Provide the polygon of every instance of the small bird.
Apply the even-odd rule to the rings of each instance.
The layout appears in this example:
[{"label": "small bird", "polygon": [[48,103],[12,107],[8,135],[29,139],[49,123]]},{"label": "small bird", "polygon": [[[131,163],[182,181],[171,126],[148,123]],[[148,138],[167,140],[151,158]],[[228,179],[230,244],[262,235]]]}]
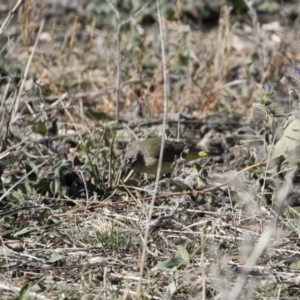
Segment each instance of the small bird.
[{"label": "small bird", "polygon": [[[157,138],[147,138],[143,140],[139,141],[135,141],[127,147],[126,151],[123,157],[123,162],[124,166],[127,170],[132,169],[139,173],[156,174],[159,160],[161,144],[161,138],[159,137]],[[191,161],[199,158],[219,155],[220,154],[209,153],[196,148],[190,147],[183,143],[168,140],[164,140],[164,147],[161,170],[161,174],[169,174],[173,172],[177,160],[181,158],[185,161]]]}]

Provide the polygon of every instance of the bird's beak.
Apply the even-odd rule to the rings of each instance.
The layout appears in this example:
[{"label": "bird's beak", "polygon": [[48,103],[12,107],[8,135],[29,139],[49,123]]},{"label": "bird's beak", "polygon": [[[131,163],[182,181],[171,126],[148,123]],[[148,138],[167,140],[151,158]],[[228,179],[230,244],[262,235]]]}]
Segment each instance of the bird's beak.
[{"label": "bird's beak", "polygon": [[198,155],[200,158],[205,157],[221,156],[223,154],[219,153],[209,152],[204,151],[200,151],[199,150]]},{"label": "bird's beak", "polygon": [[207,157],[208,155],[208,153],[204,151],[199,151],[198,154],[199,157]]}]

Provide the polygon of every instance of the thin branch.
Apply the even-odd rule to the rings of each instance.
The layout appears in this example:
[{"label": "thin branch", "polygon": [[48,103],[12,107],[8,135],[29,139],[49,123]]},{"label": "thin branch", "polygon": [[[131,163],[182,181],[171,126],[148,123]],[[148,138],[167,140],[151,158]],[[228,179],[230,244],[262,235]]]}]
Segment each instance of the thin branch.
[{"label": "thin branch", "polygon": [[[198,190],[186,191],[182,192],[170,193],[166,195],[162,195],[156,196],[156,199],[176,197],[179,197],[183,195],[202,194],[204,194],[220,188],[227,185],[228,184],[235,178],[240,175],[249,170],[254,169],[267,163],[264,159],[263,161],[247,167],[238,172],[233,176],[228,179],[222,183],[212,187],[202,190]],[[148,201],[152,199],[152,196],[150,197],[151,196],[143,198],[139,198],[135,200],[122,200],[114,202],[113,204],[108,202],[103,202],[95,205],[91,205],[88,209],[89,211],[93,211],[96,209],[105,207],[110,206],[117,206],[130,204],[142,201]],[[85,208],[80,208],[78,209],[69,211],[63,214],[58,214],[55,216],[60,216],[64,215],[75,214],[83,212],[87,209]]]},{"label": "thin branch", "polygon": [[34,46],[27,62],[26,68],[25,69],[24,74],[19,87],[18,86],[17,94],[14,101],[13,105],[14,109],[14,113],[16,114],[18,110],[20,99],[21,93],[22,93],[25,82],[29,69],[35,50],[37,46],[38,41],[44,25],[44,20],[42,20],[42,22],[38,32]]},{"label": "thin branch", "polygon": [[118,29],[117,27],[117,61],[116,82],[115,86],[116,100],[116,116],[117,120],[119,120],[119,116],[120,110],[119,112],[120,94],[120,88],[121,76],[120,72],[121,68],[121,45],[120,47],[121,41],[121,30],[123,26],[139,15],[141,11],[142,11],[146,8],[148,4],[146,4],[133,15],[131,16],[127,19],[121,22],[120,21],[121,17],[119,12],[115,6],[111,1],[112,0],[106,0],[109,4],[113,10],[116,16]]},{"label": "thin branch", "polygon": [[[240,298],[242,291],[247,281],[247,276],[255,266],[259,258],[267,247],[269,243],[272,238],[276,234],[276,230],[279,216],[280,216],[281,210],[292,187],[292,180],[296,169],[294,166],[291,171],[289,171],[284,182],[277,194],[274,203],[274,215],[270,223],[266,228],[261,235],[259,240],[255,246],[251,254],[247,260],[241,273],[238,277],[235,284],[231,290],[227,296],[226,294],[226,299],[230,299],[235,300]],[[291,161],[291,166],[295,165]]]},{"label": "thin branch", "polygon": [[160,176],[163,157],[165,140],[166,124],[167,117],[168,95],[168,88],[167,67],[165,53],[164,35],[160,9],[159,0],[156,0],[160,33],[161,50],[162,58],[163,73],[164,89],[164,109],[162,129],[162,135],[160,152],[154,190],[148,213],[145,231],[143,243],[143,247],[140,265],[140,280],[137,289],[137,293],[136,300],[141,298],[142,285],[142,281],[144,269],[145,261],[146,261],[147,243],[149,235],[151,218],[152,216],[154,204],[158,188],[158,184]]},{"label": "thin branch", "polygon": [[[140,13],[147,5],[148,4],[145,5],[140,9],[132,16],[131,16],[127,19],[121,22],[120,21],[121,17],[119,12],[116,7],[111,1],[112,0],[106,0],[109,4],[113,10],[116,16],[117,22],[117,62],[116,81],[115,85],[116,103],[116,118],[117,124],[119,121],[120,108],[120,104],[121,70],[121,30],[124,25],[128,23]],[[109,165],[108,178],[109,186],[113,185],[112,184],[112,169],[113,145],[115,137],[115,135],[114,135],[109,148]]]},{"label": "thin branch", "polygon": [[15,5],[10,11],[6,18],[2,24],[0,28],[0,37],[3,34],[8,25],[18,9],[22,4],[24,4],[25,1],[23,0],[19,0]]},{"label": "thin branch", "polygon": [[258,51],[259,56],[264,68],[265,70],[266,64],[265,54],[264,56],[261,40],[262,42],[262,36],[261,31],[260,24],[258,20],[257,13],[253,6],[253,1],[249,0],[244,0],[244,2],[247,6],[249,10],[250,18],[251,16],[253,26],[255,30],[256,36],[256,40]]}]

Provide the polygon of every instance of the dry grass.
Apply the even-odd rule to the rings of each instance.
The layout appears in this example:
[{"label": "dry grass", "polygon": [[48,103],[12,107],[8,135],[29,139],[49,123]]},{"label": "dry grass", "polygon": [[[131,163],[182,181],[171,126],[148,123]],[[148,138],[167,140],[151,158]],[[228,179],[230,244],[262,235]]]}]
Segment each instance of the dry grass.
[{"label": "dry grass", "polygon": [[[14,11],[9,13],[11,3],[7,1],[0,5],[0,39],[2,47],[0,51],[1,144],[0,233],[0,289],[1,299],[272,299],[298,299],[299,291],[299,198],[298,111],[300,95],[299,74],[299,4],[295,1],[285,1],[281,6],[275,1],[263,10],[260,0],[253,6],[248,0],[240,7],[235,2],[233,7],[181,1],[160,1],[160,15],[154,2],[146,5],[140,1],[75,1],[68,5],[51,0],[42,1],[18,1]],[[168,178],[134,176],[124,183],[120,154],[130,139],[161,134],[220,152],[220,157],[204,160],[178,169]],[[164,126],[162,120],[165,111],[167,119]]]}]

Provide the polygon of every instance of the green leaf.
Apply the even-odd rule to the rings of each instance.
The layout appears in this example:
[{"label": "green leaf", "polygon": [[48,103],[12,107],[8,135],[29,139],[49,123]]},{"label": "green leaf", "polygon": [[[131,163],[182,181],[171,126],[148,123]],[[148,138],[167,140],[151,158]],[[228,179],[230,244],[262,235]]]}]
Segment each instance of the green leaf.
[{"label": "green leaf", "polygon": [[47,262],[52,263],[59,261],[63,258],[63,256],[55,253],[52,253],[50,257]]},{"label": "green leaf", "polygon": [[19,296],[16,298],[19,300],[26,300],[31,298],[29,298],[30,294],[30,290],[31,286],[30,283],[26,283],[28,284],[25,284],[22,288],[19,293]]},{"label": "green leaf", "polygon": [[42,193],[48,191],[49,191],[50,181],[51,183],[51,181],[45,178],[41,178],[41,179],[34,183],[32,185],[36,191],[38,193]]},{"label": "green leaf", "polygon": [[164,261],[159,261],[156,266],[157,268],[162,270],[164,269],[168,269],[179,266],[183,263],[183,261],[181,257],[174,257],[176,258],[171,258]]},{"label": "green leaf", "polygon": [[276,144],[272,152],[271,158],[275,158],[282,155],[289,155],[293,153],[299,158],[300,154],[300,121],[299,119],[295,119],[288,125],[279,141]]},{"label": "green leaf", "polygon": [[36,194],[34,189],[32,187],[29,181],[30,180],[25,180],[24,183],[24,187],[27,195],[32,196],[30,195]]},{"label": "green leaf", "polygon": [[190,258],[188,253],[185,247],[181,245],[178,245],[177,248],[177,250],[180,255],[186,264],[188,264],[190,262]]},{"label": "green leaf", "polygon": [[36,231],[36,228],[31,227],[28,227],[24,228],[21,230],[13,234],[14,237],[20,236],[31,232]]},{"label": "green leaf", "polygon": [[269,163],[269,173],[275,173],[281,170],[281,163],[285,160],[292,162],[294,165],[300,157],[300,119],[295,119],[288,125],[279,141],[276,144],[272,150],[271,157],[272,158]]},{"label": "green leaf", "polygon": [[297,262],[293,262],[290,266],[290,269],[293,270],[300,270],[300,261],[295,261]]},{"label": "green leaf", "polygon": [[54,194],[54,196],[57,195],[57,187],[56,180],[52,180],[50,184],[50,190],[53,196]]}]

